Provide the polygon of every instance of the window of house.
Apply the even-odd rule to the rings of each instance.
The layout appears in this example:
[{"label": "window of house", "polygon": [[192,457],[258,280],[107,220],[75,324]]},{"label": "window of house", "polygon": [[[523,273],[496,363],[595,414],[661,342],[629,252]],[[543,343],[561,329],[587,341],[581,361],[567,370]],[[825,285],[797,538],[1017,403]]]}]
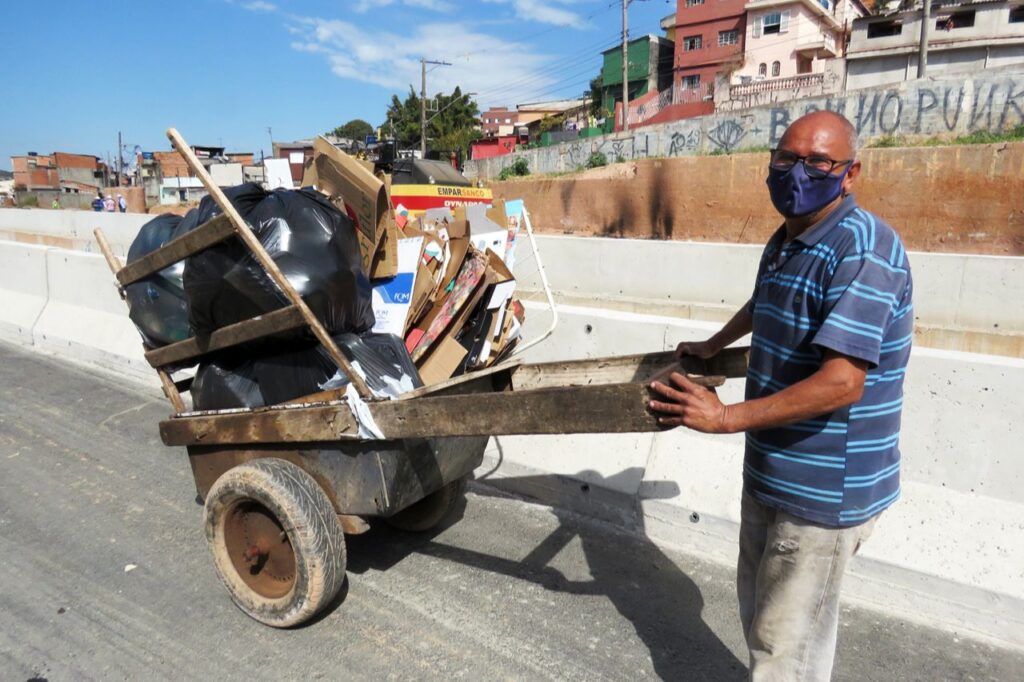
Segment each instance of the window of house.
[{"label": "window of house", "polygon": [[700,85],[700,78],[699,74],[697,75],[690,75],[682,77],[682,85],[683,89],[698,89]]},{"label": "window of house", "polygon": [[774,61],[772,64],[772,77],[777,77],[780,75],[781,65],[779,61]]},{"label": "window of house", "polygon": [[1010,9],[1009,14],[1009,23],[1024,23],[1024,6],[1019,6]]},{"label": "window of house", "polygon": [[781,13],[776,12],[764,15],[762,23],[763,28],[762,30],[764,35],[777,34],[781,32]]},{"label": "window of house", "polygon": [[693,6],[702,5],[704,4],[704,0],[686,0],[686,6],[689,7]]},{"label": "window of house", "polygon": [[507,124],[509,124],[512,122],[511,119],[512,118],[505,118],[504,122]]},{"label": "window of house", "polygon": [[812,73],[812,58],[800,55],[797,58],[797,74],[807,74]]},{"label": "window of house", "polygon": [[702,36],[690,36],[684,38],[684,51],[689,51],[701,49],[702,45]]},{"label": "window of house", "polygon": [[870,39],[893,36],[899,36],[902,32],[902,23],[896,19],[892,21],[883,21],[870,23],[867,27],[867,38]]},{"label": "window of house", "polygon": [[975,10],[957,12],[947,16],[939,16],[936,22],[936,30],[950,30],[969,27],[973,27],[975,23]]},{"label": "window of house", "polygon": [[767,73],[767,67],[766,63],[760,63],[758,69],[758,75],[761,77],[766,77]]},{"label": "window of house", "polygon": [[733,45],[738,43],[738,32],[735,30],[719,31],[718,42],[719,46]]}]

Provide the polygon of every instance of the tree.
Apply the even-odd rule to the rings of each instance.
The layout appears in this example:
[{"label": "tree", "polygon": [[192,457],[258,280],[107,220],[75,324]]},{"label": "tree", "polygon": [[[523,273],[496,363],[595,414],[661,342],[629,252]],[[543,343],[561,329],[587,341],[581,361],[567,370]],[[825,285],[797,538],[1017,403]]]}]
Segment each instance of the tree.
[{"label": "tree", "polygon": [[353,119],[341,126],[335,128],[327,133],[330,135],[355,140],[365,140],[365,137],[373,133],[373,127],[367,122],[361,119]]},{"label": "tree", "polygon": [[[428,102],[427,149],[440,151],[468,150],[469,144],[480,136],[477,126],[479,111],[478,106],[472,98],[464,96],[459,86],[448,95],[440,93]],[[381,127],[389,133],[393,130],[399,148],[418,148],[420,140],[420,99],[411,87],[404,101],[394,94],[387,112],[387,119]]]},{"label": "tree", "polygon": [[596,118],[601,118],[604,116],[603,109],[603,73],[599,73],[595,78],[590,81],[588,97],[590,98],[590,102],[589,113]]}]

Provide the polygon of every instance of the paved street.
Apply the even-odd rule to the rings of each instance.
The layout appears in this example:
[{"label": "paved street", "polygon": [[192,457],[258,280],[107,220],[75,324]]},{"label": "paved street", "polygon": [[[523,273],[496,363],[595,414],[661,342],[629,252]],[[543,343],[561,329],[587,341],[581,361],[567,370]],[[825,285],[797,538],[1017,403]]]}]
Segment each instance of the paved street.
[{"label": "paved street", "polygon": [[[349,579],[335,607],[317,622],[292,631],[270,630],[235,609],[215,575],[201,530],[201,515],[184,452],[163,447],[155,425],[169,409],[154,393],[54,359],[0,344],[0,655],[0,679],[302,679],[631,680],[635,679],[742,680],[746,670],[730,570],[658,548],[648,541],[584,519],[508,498],[482,485],[474,485],[460,521],[435,535],[410,535],[379,528],[349,541]],[[844,609],[837,680],[1018,680],[1024,677],[1024,656],[858,609]]]}]

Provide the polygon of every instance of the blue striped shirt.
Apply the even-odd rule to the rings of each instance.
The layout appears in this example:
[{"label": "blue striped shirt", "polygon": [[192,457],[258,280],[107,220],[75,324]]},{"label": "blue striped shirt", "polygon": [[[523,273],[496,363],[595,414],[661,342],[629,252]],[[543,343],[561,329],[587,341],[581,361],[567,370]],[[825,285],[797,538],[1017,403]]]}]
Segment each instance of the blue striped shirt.
[{"label": "blue striped shirt", "polygon": [[783,225],[764,248],[750,305],[754,321],[746,389],[747,400],[768,396],[810,376],[820,367],[825,349],[866,361],[869,366],[862,399],[849,407],[783,427],[751,431],[746,434],[744,485],[754,498],[805,519],[831,526],[858,525],[885,509],[899,497],[899,439],[904,377],[913,335],[912,286],[910,267],[900,238],[890,226],[858,207],[851,195],[827,217],[787,244]]}]

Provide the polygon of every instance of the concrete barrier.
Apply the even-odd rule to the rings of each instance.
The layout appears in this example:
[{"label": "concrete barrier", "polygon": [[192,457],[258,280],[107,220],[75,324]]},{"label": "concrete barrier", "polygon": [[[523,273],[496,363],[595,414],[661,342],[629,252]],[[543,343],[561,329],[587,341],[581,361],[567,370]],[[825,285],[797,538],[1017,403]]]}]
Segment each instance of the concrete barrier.
[{"label": "concrete barrier", "polygon": [[91,252],[99,252],[93,236],[93,229],[102,228],[116,255],[124,258],[131,243],[137,234],[140,227],[155,216],[132,213],[121,214],[78,210],[0,209],[0,240],[34,244]]},{"label": "concrete barrier", "polygon": [[0,336],[28,346],[32,344],[32,330],[47,301],[48,294],[46,268],[46,257],[47,247],[0,242],[0,292],[3,292],[0,307]]},{"label": "concrete barrier", "polygon": [[[1024,476],[1024,462],[1018,457],[1024,429],[1020,422],[1024,359],[960,352],[917,346],[908,371],[902,444],[904,453],[903,498],[885,516],[852,568],[847,595],[913,617],[1020,645],[1024,640],[1024,508],[1016,495]],[[728,563],[735,561],[743,442],[740,436],[709,436],[677,430],[659,434],[629,435],[505,437],[493,439],[478,476],[493,485],[631,527],[657,540]],[[666,350],[680,341],[706,338],[748,297],[758,247],[547,236],[540,239],[547,270],[561,299],[589,305],[560,305],[561,322],[552,338],[529,351],[530,360],[570,359]],[[99,254],[0,241],[0,336],[155,383],[105,264]],[[1021,338],[1022,258],[911,254],[916,280],[918,322],[960,333],[998,324],[1006,338]],[[527,300],[527,338],[547,328],[549,317],[544,306]],[[517,270],[526,293],[537,286],[533,260],[521,254]],[[742,382],[734,380],[720,390],[725,401],[741,400]]]}]

